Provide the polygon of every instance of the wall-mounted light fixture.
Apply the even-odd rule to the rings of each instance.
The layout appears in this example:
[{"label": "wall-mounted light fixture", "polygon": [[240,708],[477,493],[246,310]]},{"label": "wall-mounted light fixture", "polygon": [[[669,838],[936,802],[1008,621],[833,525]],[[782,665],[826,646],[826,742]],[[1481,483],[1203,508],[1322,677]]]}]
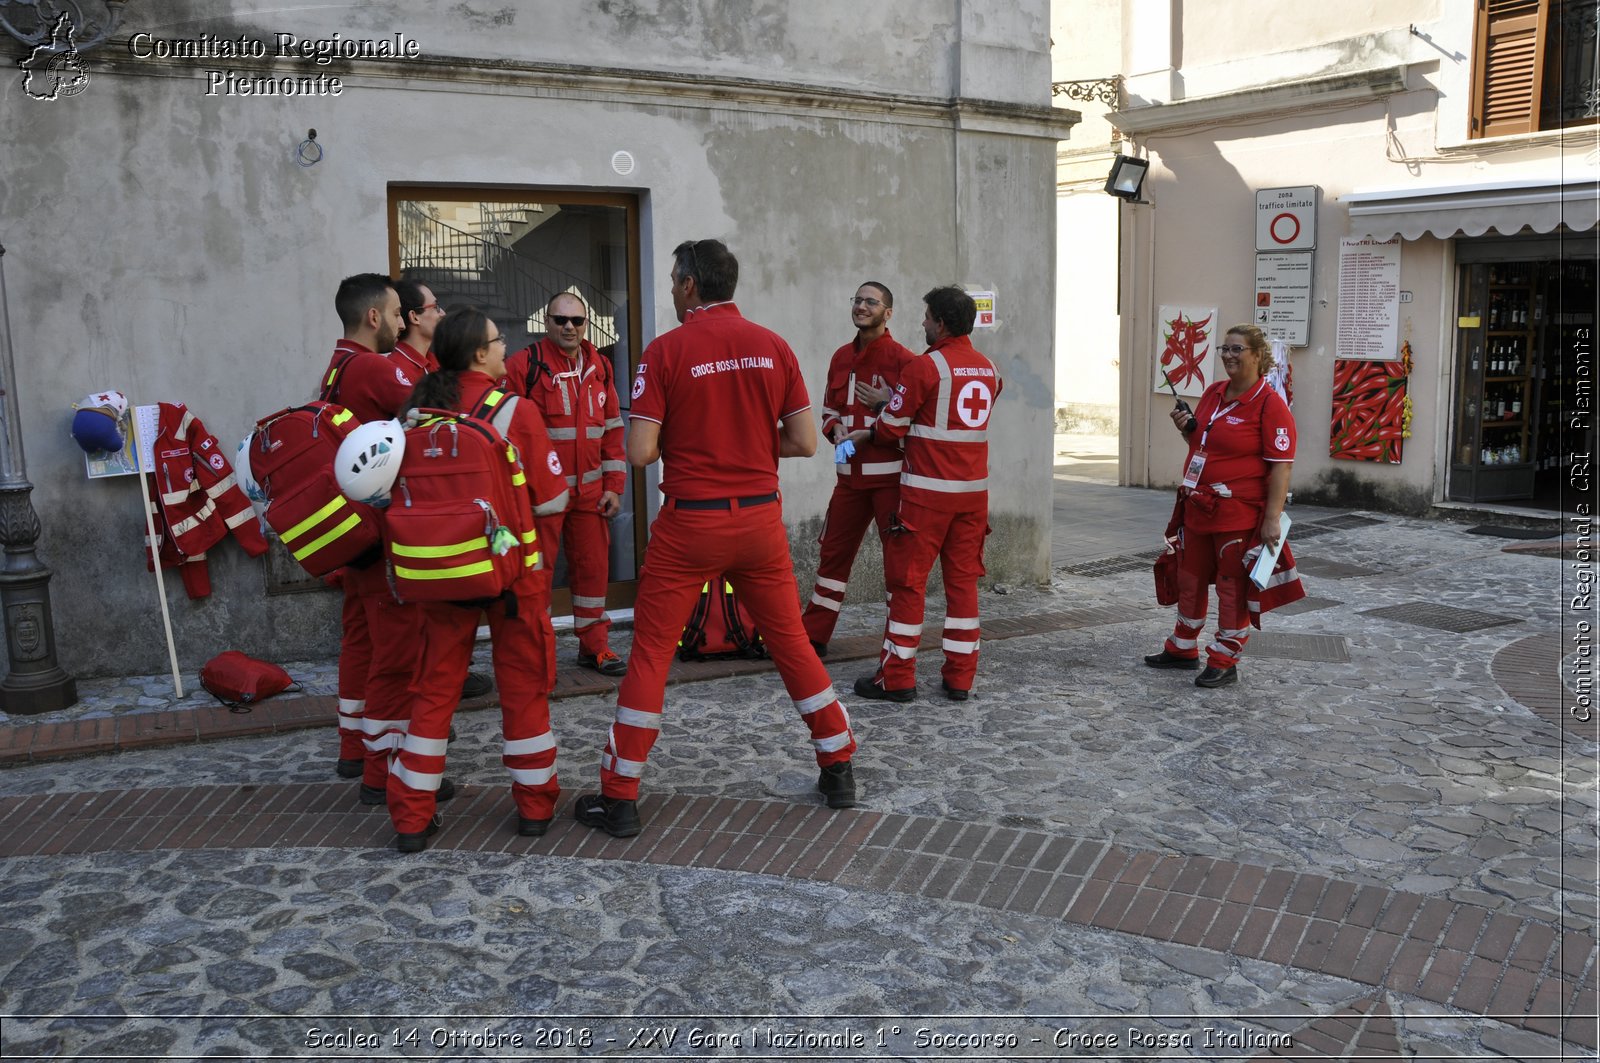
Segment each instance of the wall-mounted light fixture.
[{"label": "wall-mounted light fixture", "polygon": [[1115,159],[1104,189],[1106,193],[1131,202],[1144,202],[1139,197],[1149,166],[1148,160],[1118,154]]}]

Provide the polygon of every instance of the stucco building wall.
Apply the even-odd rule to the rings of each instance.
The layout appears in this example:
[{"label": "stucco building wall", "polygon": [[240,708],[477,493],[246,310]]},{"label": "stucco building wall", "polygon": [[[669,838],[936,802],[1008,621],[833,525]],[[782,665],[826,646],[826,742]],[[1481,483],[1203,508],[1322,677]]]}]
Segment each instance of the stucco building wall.
[{"label": "stucco building wall", "polygon": [[[387,265],[389,184],[540,186],[629,192],[640,197],[644,341],[676,324],[666,292],[667,253],[681,238],[718,236],[741,258],[740,308],[794,345],[816,400],[828,354],[851,335],[846,298],[869,275],[893,285],[902,307],[896,334],[918,347],[921,292],[950,281],[997,291],[1003,320],[975,338],[1008,379],[992,432],[995,451],[1021,458],[997,464],[990,490],[997,534],[988,562],[993,579],[1034,580],[1048,573],[1055,148],[1071,120],[1048,109],[1047,2],[1016,4],[739,4],[739,18],[709,4],[560,4],[477,12],[394,3],[284,12],[264,4],[180,4],[128,12],[122,34],[247,39],[410,36],[423,57],[393,62],[137,58],[119,41],[87,54],[92,81],[80,96],[47,102],[24,99],[15,79],[0,84],[0,141],[20,147],[0,156],[0,228],[26,451],[64,667],[78,674],[163,670],[165,657],[152,578],[144,572],[136,478],[89,481],[67,431],[71,403],[93,389],[120,388],[135,402],[185,401],[231,449],[259,416],[309,397],[339,333],[331,296],[342,276]],[[189,602],[173,578],[167,588],[183,670],[230,646],[280,659],[332,654],[337,640],[336,595],[264,596],[261,565],[227,541],[212,552],[213,596]],[[802,582],[834,474],[828,455],[782,463],[785,502]],[[275,77],[337,74],[345,84],[339,97],[245,98],[206,95],[207,67]],[[297,166],[293,152],[312,127],[326,155],[316,166]],[[624,178],[610,164],[616,150],[632,152],[637,168]]]}]

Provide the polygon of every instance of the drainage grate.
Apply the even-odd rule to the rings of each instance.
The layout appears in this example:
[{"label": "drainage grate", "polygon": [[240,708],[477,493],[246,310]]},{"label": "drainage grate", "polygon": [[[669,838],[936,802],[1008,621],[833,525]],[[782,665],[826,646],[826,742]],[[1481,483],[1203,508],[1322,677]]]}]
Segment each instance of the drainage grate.
[{"label": "drainage grate", "polygon": [[1318,578],[1337,579],[1377,575],[1381,570],[1340,562],[1311,557],[1311,558],[1296,556],[1296,568],[1300,574]]},{"label": "drainage grate", "polygon": [[1307,613],[1344,604],[1337,600],[1312,596],[1308,596],[1301,599],[1276,608],[1273,613],[1279,615],[1297,615]]},{"label": "drainage grate", "polygon": [[1523,618],[1421,602],[1365,610],[1360,614],[1456,633],[1466,633],[1521,622]]},{"label": "drainage grate", "polygon": [[1318,526],[1333,529],[1348,529],[1366,527],[1387,523],[1383,518],[1377,518],[1355,514],[1342,514],[1315,521]]},{"label": "drainage grate", "polygon": [[1090,577],[1110,575],[1152,568],[1155,560],[1154,556],[1134,555],[1125,555],[1064,566],[1060,571],[1073,575]]},{"label": "drainage grate", "polygon": [[1269,658],[1318,663],[1349,663],[1350,657],[1347,640],[1344,636],[1293,634],[1266,632],[1257,632],[1248,640],[1246,659]]},{"label": "drainage grate", "polygon": [[1477,525],[1466,530],[1468,534],[1520,540],[1539,540],[1553,538],[1560,533],[1559,529],[1517,527],[1494,525]]}]

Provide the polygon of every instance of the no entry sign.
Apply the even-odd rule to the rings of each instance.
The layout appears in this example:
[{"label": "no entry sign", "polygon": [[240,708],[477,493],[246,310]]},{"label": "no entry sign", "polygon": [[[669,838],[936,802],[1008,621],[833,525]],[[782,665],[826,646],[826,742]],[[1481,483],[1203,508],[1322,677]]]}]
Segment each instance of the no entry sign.
[{"label": "no entry sign", "polygon": [[1316,244],[1316,215],[1318,195],[1317,185],[1257,190],[1256,196],[1256,251],[1261,252],[1277,252],[1315,249]]}]

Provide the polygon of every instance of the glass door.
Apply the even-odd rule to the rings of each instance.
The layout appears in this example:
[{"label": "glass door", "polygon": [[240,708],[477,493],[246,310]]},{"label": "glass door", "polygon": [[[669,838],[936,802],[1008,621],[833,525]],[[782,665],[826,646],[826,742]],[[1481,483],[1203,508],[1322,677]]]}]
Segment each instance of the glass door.
[{"label": "glass door", "polygon": [[[509,352],[519,350],[545,335],[544,309],[551,297],[562,292],[578,294],[589,308],[586,338],[609,358],[624,419],[631,404],[629,383],[640,352],[639,225],[638,199],[629,195],[543,188],[393,186],[389,189],[390,276],[426,283],[442,306],[475,305],[486,312],[507,336]],[[632,606],[645,539],[642,473],[630,469],[620,515],[611,522],[609,607]],[[554,613],[571,612],[564,550],[555,565]]]}]

